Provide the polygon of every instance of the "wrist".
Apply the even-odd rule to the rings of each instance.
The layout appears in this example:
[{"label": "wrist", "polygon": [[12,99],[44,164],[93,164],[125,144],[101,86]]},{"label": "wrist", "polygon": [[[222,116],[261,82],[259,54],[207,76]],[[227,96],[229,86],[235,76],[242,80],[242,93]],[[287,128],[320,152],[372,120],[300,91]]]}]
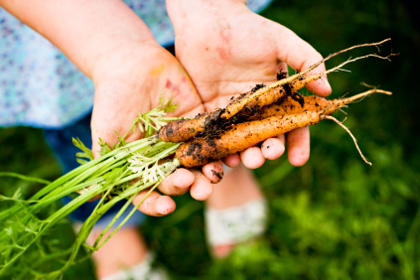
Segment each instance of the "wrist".
[{"label": "wrist", "polygon": [[145,25],[145,29],[132,30],[133,34],[128,34],[128,33],[120,35],[116,32],[115,34],[109,36],[104,36],[102,39],[96,36],[96,40],[89,43],[91,51],[86,53],[85,57],[86,57],[85,64],[80,65],[80,69],[85,72],[86,75],[93,79],[101,69],[114,70],[120,67],[124,62],[132,60],[134,59],[132,58],[138,56],[142,49],[158,45],[148,28]]},{"label": "wrist", "polygon": [[166,4],[168,5],[172,5],[187,4],[200,3],[205,4],[211,6],[217,5],[236,4],[246,4],[247,2],[247,0],[210,0],[212,1],[206,0],[193,0],[195,1],[187,0],[166,0]]},{"label": "wrist", "polygon": [[98,33],[92,32],[91,39],[87,38],[85,42],[88,47],[84,51],[85,60],[78,58],[81,52],[77,51],[73,57],[77,57],[82,64],[76,64],[90,78],[94,79],[102,69],[113,71],[121,67],[125,62],[133,60],[133,57],[138,56],[142,49],[158,45],[148,27],[139,17],[132,15],[127,15],[125,20],[120,19],[119,22],[102,28],[103,32],[99,31]]},{"label": "wrist", "polygon": [[147,65],[147,61],[156,56],[160,52],[162,48],[153,38],[148,38],[150,39],[115,42],[112,46],[108,46],[106,51],[99,55],[91,70],[91,78],[95,84],[99,82],[108,80],[114,77],[128,77],[135,74],[135,72],[139,72]]},{"label": "wrist", "polygon": [[188,28],[187,24],[197,24],[207,20],[207,21],[214,22],[214,17],[220,17],[220,15],[233,15],[239,13],[237,12],[249,11],[246,4],[247,0],[216,0],[212,1],[204,0],[166,0],[167,11],[176,33],[178,29]]}]

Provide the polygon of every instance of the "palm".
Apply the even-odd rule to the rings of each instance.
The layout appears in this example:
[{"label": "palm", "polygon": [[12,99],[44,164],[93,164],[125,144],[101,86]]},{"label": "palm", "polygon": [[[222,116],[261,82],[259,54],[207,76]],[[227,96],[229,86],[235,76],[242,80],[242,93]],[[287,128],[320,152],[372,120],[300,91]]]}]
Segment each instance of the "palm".
[{"label": "palm", "polygon": [[[95,100],[92,123],[93,139],[101,138],[106,142],[110,144],[117,142],[117,134],[124,135],[138,115],[158,106],[161,99],[170,99],[178,105],[175,111],[170,114],[174,116],[193,115],[203,110],[201,101],[185,71],[171,54],[159,46],[131,52],[128,59],[118,59],[118,66],[107,66],[105,73],[95,84]],[[127,140],[132,141],[142,137],[138,129],[136,134],[129,135]],[[96,141],[94,141],[94,152],[99,149]]]},{"label": "palm", "polygon": [[[255,14],[251,14],[251,20],[248,15],[236,17],[229,22],[221,22],[213,34],[206,32],[198,32],[194,34],[184,34],[176,42],[177,56],[192,78],[207,110],[212,110],[218,107],[224,106],[232,95],[243,93],[249,90],[258,83],[269,83],[275,81],[277,72],[284,64],[277,59],[277,50],[275,45],[269,43],[272,39],[269,32],[262,32],[258,27],[264,19]],[[189,39],[193,35],[195,40],[189,40],[189,44],[181,44],[184,36]]]}]

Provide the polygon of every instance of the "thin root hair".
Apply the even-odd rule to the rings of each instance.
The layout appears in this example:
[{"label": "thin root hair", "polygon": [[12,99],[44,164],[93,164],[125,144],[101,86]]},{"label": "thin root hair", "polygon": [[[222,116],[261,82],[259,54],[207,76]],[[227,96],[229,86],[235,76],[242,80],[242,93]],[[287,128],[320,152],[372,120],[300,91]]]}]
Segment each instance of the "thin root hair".
[{"label": "thin root hair", "polygon": [[339,121],[335,118],[331,116],[321,116],[325,119],[328,119],[333,121],[335,122],[345,130],[351,137],[352,138],[357,150],[364,161],[367,164],[371,166],[372,164],[364,155],[361,150],[357,142],[357,140],[355,137],[351,132],[343,123]]},{"label": "thin root hair", "polygon": [[[379,45],[380,46],[384,43],[391,40],[391,38],[387,38],[379,42],[373,43],[368,43],[356,45],[350,47],[331,54],[314,64],[307,68],[307,69],[292,76],[300,77],[309,72],[328,60],[343,53],[350,51],[354,49],[359,48],[371,46],[374,46],[379,49]],[[376,56],[379,58],[384,58],[390,61],[389,57],[392,56],[399,55],[397,54],[392,53],[384,57],[376,54],[367,55],[370,56]],[[346,62],[346,63],[342,64],[344,65],[351,62]],[[350,61],[352,62],[358,60],[358,59]],[[340,67],[340,65],[338,66],[333,68],[333,69],[339,67]],[[321,74],[327,74],[328,70],[327,72]]]},{"label": "thin root hair", "polygon": [[341,113],[342,113],[347,116],[347,112],[342,109],[343,107],[347,107],[345,108],[349,107],[346,105],[341,107],[338,109]]}]

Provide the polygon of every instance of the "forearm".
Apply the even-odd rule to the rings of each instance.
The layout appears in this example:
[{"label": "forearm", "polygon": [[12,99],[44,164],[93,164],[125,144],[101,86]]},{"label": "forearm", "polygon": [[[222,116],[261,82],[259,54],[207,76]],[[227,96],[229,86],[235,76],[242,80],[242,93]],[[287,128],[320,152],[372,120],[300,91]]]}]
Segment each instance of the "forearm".
[{"label": "forearm", "polygon": [[90,77],[94,76],[98,66],[106,60],[115,52],[131,46],[154,41],[152,35],[147,27],[137,15],[127,6],[119,0],[91,0],[87,1],[79,0],[0,0],[0,5],[54,44],[68,56],[84,73]]}]

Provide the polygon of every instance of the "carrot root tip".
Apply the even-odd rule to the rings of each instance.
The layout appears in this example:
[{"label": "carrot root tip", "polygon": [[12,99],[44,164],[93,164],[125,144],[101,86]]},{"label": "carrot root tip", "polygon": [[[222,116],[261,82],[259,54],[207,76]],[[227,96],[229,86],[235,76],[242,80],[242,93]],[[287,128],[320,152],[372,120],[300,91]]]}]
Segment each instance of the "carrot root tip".
[{"label": "carrot root tip", "polygon": [[360,155],[366,164],[372,166],[372,163],[365,157],[360,148],[355,137],[351,132],[343,123],[339,121],[335,118],[331,116],[325,115],[324,116],[323,114],[322,119],[327,119],[331,120],[335,122],[345,130],[351,137]]}]

